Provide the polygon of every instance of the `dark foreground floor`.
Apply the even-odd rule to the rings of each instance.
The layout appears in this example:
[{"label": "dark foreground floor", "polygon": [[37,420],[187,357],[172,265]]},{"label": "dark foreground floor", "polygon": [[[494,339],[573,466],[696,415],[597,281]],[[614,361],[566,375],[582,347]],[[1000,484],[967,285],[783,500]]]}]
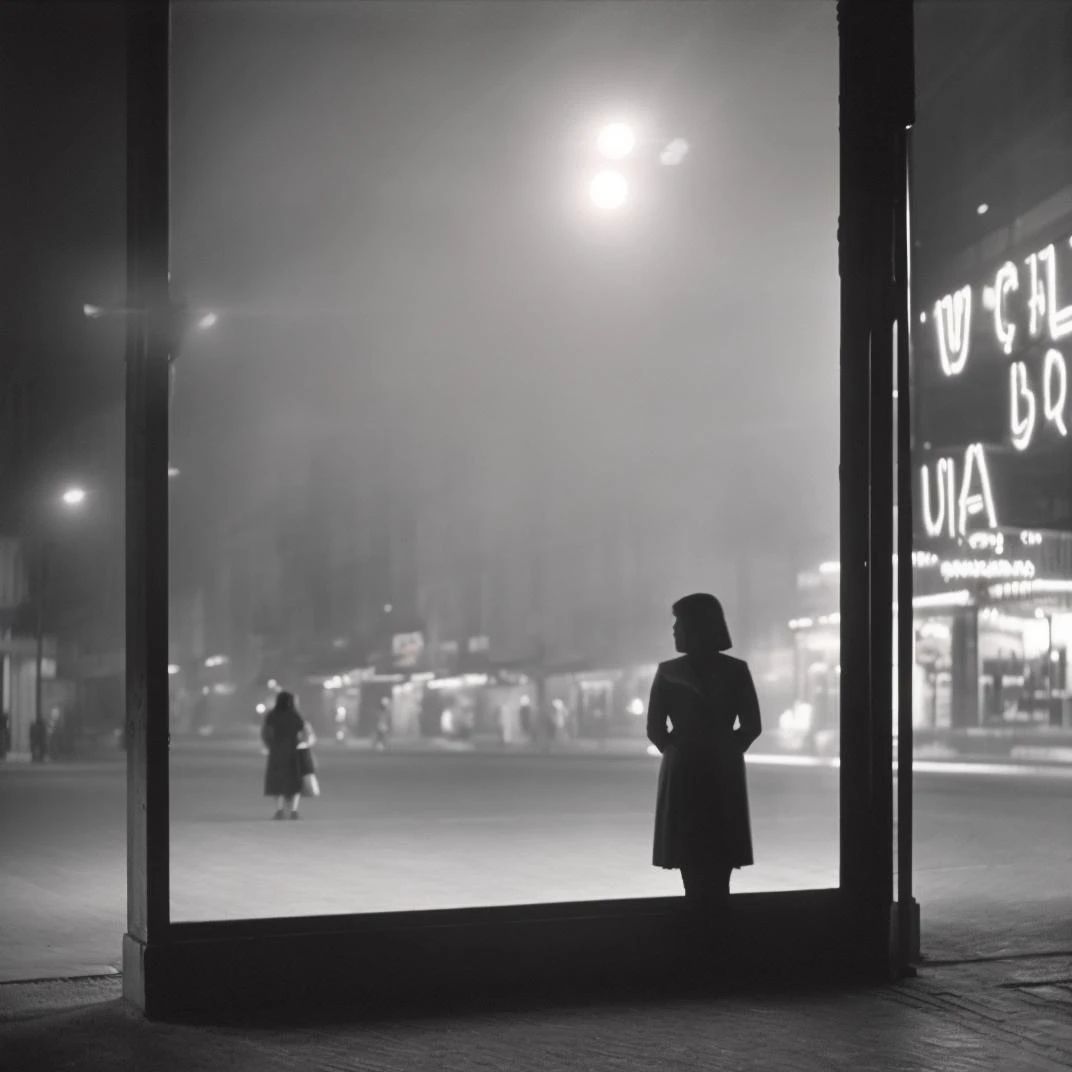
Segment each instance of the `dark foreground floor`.
[{"label": "dark foreground floor", "polygon": [[553,1009],[472,1013],[450,1018],[381,1019],[370,1023],[318,1023],[203,1027],[148,1023],[128,1012],[121,1002],[118,979],[0,986],[0,1070],[14,1072],[153,1070],[159,1072],[314,1070],[443,1070],[602,1070],[707,1069],[782,1072],[889,1070],[950,1072],[1072,1069],[1072,955],[926,968],[917,979],[889,987],[852,991],[766,992]]}]

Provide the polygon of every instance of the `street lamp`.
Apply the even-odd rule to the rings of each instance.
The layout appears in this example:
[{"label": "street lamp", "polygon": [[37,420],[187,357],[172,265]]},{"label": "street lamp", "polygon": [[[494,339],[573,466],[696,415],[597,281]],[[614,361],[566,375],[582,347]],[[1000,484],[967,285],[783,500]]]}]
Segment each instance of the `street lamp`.
[{"label": "street lamp", "polygon": [[623,208],[628,198],[628,184],[624,176],[619,172],[611,170],[605,170],[596,175],[589,187],[590,198],[596,207],[605,211],[611,211]]},{"label": "street lamp", "polygon": [[604,126],[598,135],[596,144],[599,152],[605,157],[612,160],[622,159],[632,152],[636,143],[635,135],[631,127],[624,123],[616,122]]},{"label": "street lamp", "polygon": [[[172,302],[168,311],[168,329],[171,335],[171,358],[173,362],[192,326],[202,331],[210,330],[219,323],[219,314],[210,310],[198,312],[190,309],[185,303]],[[122,317],[137,310],[118,307],[106,307],[86,302],[82,308],[84,316],[89,319],[96,319]]]},{"label": "street lamp", "polygon": [[86,499],[86,491],[80,487],[75,486],[69,488],[64,491],[61,497],[64,504],[69,507],[76,507],[82,505]]}]

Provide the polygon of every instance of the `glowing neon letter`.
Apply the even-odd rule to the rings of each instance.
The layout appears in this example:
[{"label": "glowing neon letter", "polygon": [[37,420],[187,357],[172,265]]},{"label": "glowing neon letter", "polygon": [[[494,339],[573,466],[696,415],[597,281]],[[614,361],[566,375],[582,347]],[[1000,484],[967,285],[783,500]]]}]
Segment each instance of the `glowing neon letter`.
[{"label": "glowing neon letter", "polygon": [[1030,296],[1028,302],[1030,314],[1029,329],[1030,335],[1034,338],[1040,334],[1042,325],[1042,318],[1046,311],[1046,300],[1044,287],[1040,278],[1039,265],[1039,254],[1032,254],[1024,260],[1030,270]]},{"label": "glowing neon letter", "polygon": [[948,507],[946,511],[947,519],[947,529],[950,539],[956,539],[956,513],[954,506],[956,499],[956,467],[953,459],[948,459],[946,463],[946,500]]},{"label": "glowing neon letter", "polygon": [[1055,246],[1051,244],[1038,253],[1038,258],[1047,262],[1046,282],[1046,307],[1050,337],[1055,342],[1072,332],[1072,304],[1061,308],[1057,306],[1058,275]]},{"label": "glowing neon letter", "polygon": [[936,464],[936,480],[938,507],[937,518],[932,512],[929,470],[927,464],[921,467],[922,500],[923,518],[926,534],[931,537],[937,537],[941,535],[946,514],[947,502],[945,483],[945,471],[949,464],[948,459],[939,459]]},{"label": "glowing neon letter", "polygon": [[[1068,391],[1068,377],[1067,368],[1062,354],[1055,349],[1049,349],[1045,356],[1043,379],[1043,407],[1045,419],[1054,424],[1062,436],[1068,436],[1068,431],[1064,418],[1064,412]],[[1057,392],[1055,398],[1054,389],[1054,380],[1057,380]]]},{"label": "glowing neon letter", "polygon": [[[958,512],[958,530],[961,535],[966,535],[968,517],[985,512],[988,528],[997,528],[997,521],[983,444],[976,443],[969,446],[966,452]],[[978,478],[979,490],[973,490],[976,474]]]},{"label": "glowing neon letter", "polygon": [[1002,344],[1005,355],[1011,354],[1017,326],[1008,322],[1005,313],[1005,299],[1009,290],[1019,290],[1019,277],[1017,267],[1011,262],[1006,262],[999,270],[995,278],[994,291],[994,322],[997,339]]},{"label": "glowing neon letter", "polygon": [[[1010,401],[1010,432],[1013,445],[1018,451],[1023,451],[1030,445],[1036,424],[1037,406],[1034,393],[1028,385],[1027,368],[1025,362],[1015,362],[1010,367],[1009,397]],[[1021,419],[1020,410],[1020,398],[1025,402],[1026,413]]]},{"label": "glowing neon letter", "polygon": [[938,338],[940,364],[946,376],[957,376],[964,368],[968,357],[971,321],[971,286],[965,286],[954,293],[945,296],[935,303],[934,313]]}]

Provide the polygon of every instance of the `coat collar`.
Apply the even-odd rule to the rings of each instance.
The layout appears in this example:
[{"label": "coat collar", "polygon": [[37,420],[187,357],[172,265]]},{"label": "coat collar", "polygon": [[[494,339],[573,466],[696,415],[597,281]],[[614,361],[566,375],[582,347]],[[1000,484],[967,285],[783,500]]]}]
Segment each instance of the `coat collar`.
[{"label": "coat collar", "polygon": [[684,655],[662,663],[659,668],[668,682],[684,686],[702,694],[701,683],[688,657]]}]

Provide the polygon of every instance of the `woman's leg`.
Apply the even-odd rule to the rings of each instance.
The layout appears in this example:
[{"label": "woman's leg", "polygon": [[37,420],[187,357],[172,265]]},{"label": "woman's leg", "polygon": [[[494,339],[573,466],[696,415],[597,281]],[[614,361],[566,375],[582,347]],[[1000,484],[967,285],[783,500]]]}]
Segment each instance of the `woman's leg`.
[{"label": "woman's leg", "polygon": [[285,813],[285,798],[282,796],[277,796],[276,799],[277,809],[273,818],[283,818]]},{"label": "woman's leg", "polygon": [[710,902],[715,901],[723,901],[728,898],[732,867],[719,861],[699,860],[684,864],[681,869],[682,878],[686,896],[690,900]]},{"label": "woman's leg", "polygon": [[301,796],[300,792],[292,796],[290,800],[290,810],[292,818],[299,814],[299,807]]}]

